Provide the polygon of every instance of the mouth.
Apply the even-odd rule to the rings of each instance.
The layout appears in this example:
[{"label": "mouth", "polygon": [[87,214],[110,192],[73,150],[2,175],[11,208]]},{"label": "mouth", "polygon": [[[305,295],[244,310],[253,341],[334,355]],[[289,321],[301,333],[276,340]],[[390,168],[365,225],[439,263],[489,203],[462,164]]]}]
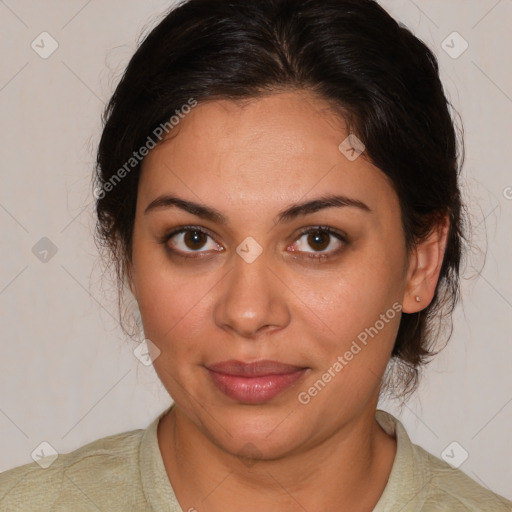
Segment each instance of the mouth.
[{"label": "mouth", "polygon": [[228,397],[238,402],[248,404],[260,404],[270,400],[290,387],[303,377],[309,367],[300,367],[274,361],[265,360],[248,363],[232,360],[205,366],[211,378],[216,387]]}]

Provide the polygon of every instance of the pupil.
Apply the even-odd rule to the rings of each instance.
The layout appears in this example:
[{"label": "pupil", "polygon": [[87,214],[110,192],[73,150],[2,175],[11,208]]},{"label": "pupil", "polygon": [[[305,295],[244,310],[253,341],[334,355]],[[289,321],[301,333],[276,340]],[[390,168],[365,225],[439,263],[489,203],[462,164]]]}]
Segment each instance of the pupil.
[{"label": "pupil", "polygon": [[310,234],[308,238],[308,242],[314,249],[321,250],[325,249],[329,244],[329,235],[322,232],[318,231]]},{"label": "pupil", "polygon": [[191,249],[195,250],[201,248],[205,242],[204,238],[205,234],[199,231],[187,231],[185,235],[184,240],[187,246]]}]

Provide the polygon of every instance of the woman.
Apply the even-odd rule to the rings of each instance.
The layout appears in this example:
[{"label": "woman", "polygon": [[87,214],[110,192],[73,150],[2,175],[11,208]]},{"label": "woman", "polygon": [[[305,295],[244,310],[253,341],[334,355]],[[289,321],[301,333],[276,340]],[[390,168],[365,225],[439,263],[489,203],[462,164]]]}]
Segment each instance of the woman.
[{"label": "woman", "polygon": [[2,510],[324,511],[510,510],[512,504],[411,443],[401,423],[376,407],[383,390],[406,394],[415,388],[419,369],[432,353],[436,339],[429,334],[441,315],[452,311],[458,297],[458,272],[464,237],[458,177],[461,157],[435,58],[427,47],[371,0],[230,0],[189,0],[170,12],[137,49],[108,106],[99,149],[96,186],[98,237],[117,267],[120,288],[129,287],[138,304],[151,358],[159,377],[175,402],[147,428],[100,439],[52,462],[43,472],[37,463],[10,470],[0,477]]}]

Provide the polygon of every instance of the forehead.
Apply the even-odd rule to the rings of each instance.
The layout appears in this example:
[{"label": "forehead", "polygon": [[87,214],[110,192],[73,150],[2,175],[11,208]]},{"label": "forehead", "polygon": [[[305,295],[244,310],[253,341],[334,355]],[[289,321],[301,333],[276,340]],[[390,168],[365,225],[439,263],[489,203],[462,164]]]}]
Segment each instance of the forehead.
[{"label": "forehead", "polygon": [[305,92],[286,92],[239,102],[222,100],[200,103],[181,119],[171,138],[152,150],[143,162],[139,190],[142,201],[149,202],[159,193],[178,191],[210,203],[214,202],[246,207],[275,203],[276,207],[309,196],[337,192],[357,197],[376,206],[381,203],[386,207],[397,199],[388,178],[362,155],[354,160],[348,159],[338,146],[349,136],[343,118],[331,109],[328,103]]}]

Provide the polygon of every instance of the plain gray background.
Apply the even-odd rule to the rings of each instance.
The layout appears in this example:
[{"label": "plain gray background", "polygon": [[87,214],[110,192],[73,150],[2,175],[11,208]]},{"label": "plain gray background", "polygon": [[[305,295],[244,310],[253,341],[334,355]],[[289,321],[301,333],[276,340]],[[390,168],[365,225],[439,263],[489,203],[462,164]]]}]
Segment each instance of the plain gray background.
[{"label": "plain gray background", "polygon": [[[173,3],[161,0],[58,1],[0,0],[0,36],[2,44],[2,64],[0,68],[1,166],[0,210],[1,239],[0,305],[1,311],[0,402],[0,471],[32,461],[31,452],[44,440],[62,454],[104,436],[145,426],[171,402],[151,367],[144,366],[133,356],[134,343],[124,337],[118,327],[115,295],[101,279],[101,269],[93,239],[93,203],[90,180],[101,127],[100,115],[143,31],[153,26]],[[382,0],[383,6],[429,45],[437,55],[448,96],[465,121],[466,152],[463,185],[475,229],[472,243],[483,248],[471,254],[463,281],[463,305],[456,310],[453,336],[447,347],[427,369],[418,393],[403,407],[387,402],[381,406],[400,416],[414,441],[439,457],[454,440],[470,455],[460,468],[483,485],[512,499],[510,462],[512,454],[511,316],[512,302],[510,265],[512,205],[511,147],[512,75],[510,60],[512,0]],[[30,46],[45,38],[44,51],[51,49],[51,40],[39,34],[47,31],[59,47],[45,59]],[[452,32],[457,31],[469,46],[457,59],[465,42]]]}]

